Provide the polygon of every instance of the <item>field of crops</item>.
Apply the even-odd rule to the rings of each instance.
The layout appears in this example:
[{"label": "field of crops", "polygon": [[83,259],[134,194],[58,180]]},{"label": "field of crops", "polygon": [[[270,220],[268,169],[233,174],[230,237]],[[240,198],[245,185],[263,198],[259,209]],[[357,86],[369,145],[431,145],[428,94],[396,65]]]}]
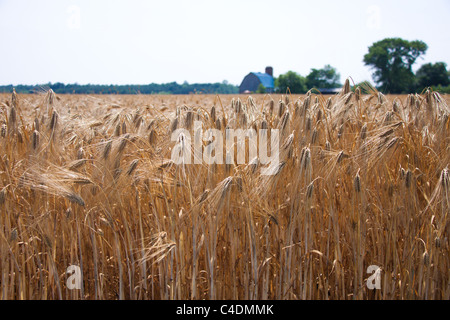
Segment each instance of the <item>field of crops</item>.
[{"label": "field of crops", "polygon": [[[51,91],[34,95],[0,95],[0,299],[450,299],[450,259],[449,255],[450,215],[450,110],[447,96],[428,91],[421,95],[385,96],[375,90],[352,92],[347,82],[339,95],[323,96],[312,91],[305,95],[252,95],[116,96],[56,95]],[[261,174],[264,165],[255,158],[245,162],[176,164],[171,151],[177,143],[171,136],[181,128],[192,131],[194,121],[200,121],[204,132],[211,127],[225,133],[226,129],[279,129],[279,163],[270,176]],[[80,284],[74,288],[70,271],[79,268]],[[201,142],[204,150],[212,141],[205,133]]]}]

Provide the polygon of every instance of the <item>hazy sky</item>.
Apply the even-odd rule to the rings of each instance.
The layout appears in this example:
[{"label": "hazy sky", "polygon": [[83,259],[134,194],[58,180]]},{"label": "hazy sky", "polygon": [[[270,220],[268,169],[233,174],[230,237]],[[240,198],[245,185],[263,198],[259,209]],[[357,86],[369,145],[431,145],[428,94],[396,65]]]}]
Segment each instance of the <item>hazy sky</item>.
[{"label": "hazy sky", "polygon": [[194,0],[185,1],[177,0],[151,1],[129,0],[125,1],[99,0],[0,0],[0,84],[40,84],[50,82],[108,84],[137,84],[175,82],[201,83],[226,81],[238,85],[246,74],[252,71],[264,72],[266,65],[273,66],[275,76],[291,70],[306,76],[312,68],[320,68],[327,64],[334,66],[341,75],[341,81],[350,76],[357,82],[371,79],[371,70],[363,64],[362,59],[371,43],[387,37],[399,37],[409,40],[422,40],[430,46],[423,59],[416,61],[415,70],[423,63],[442,61],[450,65],[450,0],[375,0],[371,1],[353,0],[292,1],[286,0]]}]

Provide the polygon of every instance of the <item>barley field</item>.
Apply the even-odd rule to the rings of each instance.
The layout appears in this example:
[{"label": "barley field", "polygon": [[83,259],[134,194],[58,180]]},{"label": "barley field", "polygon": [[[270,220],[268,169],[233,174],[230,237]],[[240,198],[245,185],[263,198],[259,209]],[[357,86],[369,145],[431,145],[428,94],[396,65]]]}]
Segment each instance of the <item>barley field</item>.
[{"label": "barley field", "polygon": [[[312,90],[305,95],[251,95],[121,96],[55,95],[52,90],[34,95],[0,94],[0,298],[9,300],[32,299],[290,299],[450,299],[449,235],[450,231],[450,110],[447,96],[432,91],[401,96],[386,96],[371,88],[358,88],[352,92],[347,81],[338,95],[323,96]],[[279,162],[272,175],[262,175],[259,159],[247,159],[247,163],[205,164],[176,164],[170,155],[175,145],[171,134],[181,128],[192,131],[193,121],[201,121],[203,130],[214,128],[224,132],[228,128],[279,129]],[[79,267],[82,283],[76,289],[70,286],[70,265]],[[373,275],[379,280],[377,289],[368,287]],[[369,266],[376,266],[376,273],[368,272]],[[203,137],[204,148],[212,141]]]}]

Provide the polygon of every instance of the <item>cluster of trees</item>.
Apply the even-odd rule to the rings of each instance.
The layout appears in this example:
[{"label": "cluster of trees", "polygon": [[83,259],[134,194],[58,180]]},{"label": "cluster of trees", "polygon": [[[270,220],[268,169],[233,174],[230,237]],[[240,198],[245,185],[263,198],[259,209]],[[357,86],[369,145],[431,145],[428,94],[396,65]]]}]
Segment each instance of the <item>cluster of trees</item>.
[{"label": "cluster of trees", "polygon": [[200,93],[205,94],[233,94],[238,93],[238,87],[230,84],[225,81],[220,83],[190,84],[186,82],[179,84],[174,82],[163,84],[131,85],[98,85],[90,84],[84,85],[76,84],[50,83],[42,85],[22,85],[14,86],[10,85],[4,86],[0,86],[0,92],[6,92],[10,93],[14,87],[17,93],[35,93],[47,88],[51,88],[57,94],[115,94],[196,94]]},{"label": "cluster of trees", "polygon": [[[421,92],[428,87],[432,87],[435,90],[446,93],[450,93],[450,73],[445,62],[428,63],[424,64],[414,73],[412,68],[418,58],[425,54],[428,48],[427,44],[420,40],[410,41],[399,38],[387,38],[374,43],[368,48],[368,53],[364,56],[363,63],[373,69],[373,79],[378,90],[387,93],[400,93]],[[292,93],[304,93],[310,88],[325,89],[336,88],[340,87],[340,77],[335,68],[328,65],[321,69],[311,69],[311,72],[305,77],[291,71],[281,75],[275,80],[275,90],[283,94],[289,90]]]},{"label": "cluster of trees", "polygon": [[277,92],[284,93],[289,90],[292,93],[306,93],[310,88],[325,89],[329,89],[338,88],[342,86],[340,83],[340,75],[335,68],[329,65],[325,65],[323,68],[319,69],[312,68],[310,72],[305,78],[293,71],[289,71],[286,73],[281,75],[275,79],[275,87]]},{"label": "cluster of trees", "polygon": [[419,89],[424,88],[430,86],[434,89],[446,93],[450,93],[450,71],[448,71],[446,63],[442,62],[438,62],[434,63],[430,63],[424,64],[417,70],[416,75],[416,85]]},{"label": "cluster of trees", "polygon": [[443,62],[429,63],[422,65],[415,74],[412,69],[418,58],[425,54],[428,48],[427,44],[420,40],[409,41],[399,38],[386,38],[373,44],[369,47],[369,51],[364,57],[364,64],[374,69],[373,78],[380,90],[390,93],[405,93],[421,91],[427,87],[448,92],[450,83],[450,73],[447,69],[447,65]]}]

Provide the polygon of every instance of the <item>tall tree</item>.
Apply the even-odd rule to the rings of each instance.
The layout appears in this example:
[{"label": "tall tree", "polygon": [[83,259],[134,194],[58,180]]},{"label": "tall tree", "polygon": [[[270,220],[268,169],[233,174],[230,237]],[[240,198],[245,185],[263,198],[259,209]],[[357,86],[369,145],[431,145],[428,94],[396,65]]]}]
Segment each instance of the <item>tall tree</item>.
[{"label": "tall tree", "polygon": [[279,76],[275,81],[275,86],[280,93],[287,93],[289,88],[290,93],[306,93],[307,89],[306,84],[306,79],[295,72],[289,70],[287,73],[279,75]]},{"label": "tall tree", "polygon": [[335,68],[327,64],[321,69],[316,69],[312,68],[310,73],[306,77],[307,85],[308,89],[313,88],[336,88],[341,87],[340,80],[340,75]]},{"label": "tall tree", "polygon": [[399,93],[406,92],[412,89],[414,85],[414,75],[412,68],[418,57],[425,53],[428,47],[424,42],[417,40],[413,41],[409,41],[399,38],[387,38],[374,43],[368,48],[369,52],[364,57],[364,63],[374,69],[373,77],[379,88],[385,91],[393,93]]},{"label": "tall tree", "polygon": [[266,93],[266,89],[264,85],[261,83],[258,85],[257,91],[256,89],[256,93]]},{"label": "tall tree", "polygon": [[450,74],[447,70],[447,66],[445,62],[437,62],[433,64],[429,63],[423,65],[417,70],[416,75],[418,89],[421,90],[425,88],[425,87],[442,85],[440,86],[446,86],[450,85]]}]

